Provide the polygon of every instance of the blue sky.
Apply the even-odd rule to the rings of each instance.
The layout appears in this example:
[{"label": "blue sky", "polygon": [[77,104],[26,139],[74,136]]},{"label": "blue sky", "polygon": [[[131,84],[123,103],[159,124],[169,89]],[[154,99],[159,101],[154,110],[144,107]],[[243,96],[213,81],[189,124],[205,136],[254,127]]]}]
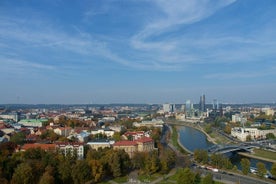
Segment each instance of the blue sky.
[{"label": "blue sky", "polygon": [[217,98],[220,102],[228,103],[276,102],[276,0],[270,0],[154,0],[51,0],[12,0],[0,0],[0,82],[1,86],[0,95],[0,103],[156,103],[183,103],[190,98],[194,103],[198,103],[200,94],[205,93],[207,103]]}]

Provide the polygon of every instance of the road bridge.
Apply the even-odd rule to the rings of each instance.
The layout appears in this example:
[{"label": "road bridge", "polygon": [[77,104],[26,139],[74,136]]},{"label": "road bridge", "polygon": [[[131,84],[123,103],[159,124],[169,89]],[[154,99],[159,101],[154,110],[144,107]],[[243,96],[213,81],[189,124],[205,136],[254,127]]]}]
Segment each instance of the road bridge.
[{"label": "road bridge", "polygon": [[249,145],[239,144],[237,145],[217,145],[213,146],[210,148],[208,150],[209,153],[215,153],[224,154],[232,152],[252,152],[252,148],[256,148],[258,146],[254,145]]}]

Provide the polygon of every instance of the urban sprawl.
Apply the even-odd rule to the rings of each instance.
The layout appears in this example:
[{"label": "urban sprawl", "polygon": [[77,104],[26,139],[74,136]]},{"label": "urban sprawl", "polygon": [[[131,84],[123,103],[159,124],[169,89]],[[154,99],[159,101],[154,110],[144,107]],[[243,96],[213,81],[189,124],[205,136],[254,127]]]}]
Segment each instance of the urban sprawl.
[{"label": "urban sprawl", "polygon": [[[215,99],[210,103],[206,104],[205,95],[201,95],[198,102],[187,101],[183,104],[105,104],[96,105],[92,104],[76,105],[45,105],[4,104],[0,106],[0,183],[44,183],[85,183],[99,183],[105,181],[119,182],[115,178],[123,178],[123,183],[166,183],[181,183],[187,180],[193,183],[202,183],[206,181],[225,183],[231,182],[236,183],[245,180],[247,184],[253,181],[275,182],[276,172],[276,104],[224,104]],[[206,150],[190,150],[180,143],[178,129],[182,126],[188,126],[199,130],[206,135],[207,139],[215,145]],[[225,156],[225,152],[235,154],[240,153],[249,156],[242,159],[240,169],[230,162],[229,154]],[[272,167],[263,169],[264,165],[261,161],[254,167],[246,163],[251,156],[260,160],[271,161]],[[270,156],[260,155],[256,153],[263,152]],[[244,179],[245,176],[251,179]]]}]

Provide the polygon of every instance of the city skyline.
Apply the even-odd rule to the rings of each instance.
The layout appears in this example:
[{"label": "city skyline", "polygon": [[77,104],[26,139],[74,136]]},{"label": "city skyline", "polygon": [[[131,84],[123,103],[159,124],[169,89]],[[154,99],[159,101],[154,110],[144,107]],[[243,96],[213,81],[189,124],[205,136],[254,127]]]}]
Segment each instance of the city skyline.
[{"label": "city skyline", "polygon": [[60,0],[56,1],[22,1],[18,0],[12,1],[5,0],[0,2],[0,69],[1,77],[0,104],[18,103],[33,104],[77,104],[134,103],[172,103],[183,104],[189,99],[195,103],[199,103],[199,98],[201,94],[206,94],[206,103],[211,103],[215,99],[222,103],[275,103],[276,99],[276,59],[276,2],[272,0],[263,1],[255,0],[197,0],[193,1],[171,0],[149,0],[73,1]]}]

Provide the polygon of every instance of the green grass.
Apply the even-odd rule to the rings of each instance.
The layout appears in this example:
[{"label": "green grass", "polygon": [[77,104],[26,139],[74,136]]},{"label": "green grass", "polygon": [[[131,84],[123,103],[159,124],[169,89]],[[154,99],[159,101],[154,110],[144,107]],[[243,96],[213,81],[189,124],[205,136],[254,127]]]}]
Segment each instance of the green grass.
[{"label": "green grass", "polygon": [[181,170],[179,169],[178,169],[175,174],[169,177],[168,176],[168,180],[176,181],[178,176],[179,171]]},{"label": "green grass", "polygon": [[173,129],[172,136],[172,142],[173,146],[175,146],[180,152],[184,154],[188,154],[189,153],[185,151],[178,143],[178,132],[176,127],[174,126],[172,126],[172,131]]},{"label": "green grass", "polygon": [[274,152],[264,150],[260,149],[254,149],[254,154],[252,154],[259,157],[268,158],[266,159],[276,160],[276,153]]},{"label": "green grass", "polygon": [[118,177],[113,179],[113,181],[117,182],[118,183],[124,183],[128,181],[128,177],[126,176],[122,176],[124,177]]},{"label": "green grass", "polygon": [[145,175],[147,174],[143,175],[139,175],[138,178],[140,181],[145,183],[153,181],[160,177],[162,177],[162,175],[158,173],[156,173],[152,175]]}]

